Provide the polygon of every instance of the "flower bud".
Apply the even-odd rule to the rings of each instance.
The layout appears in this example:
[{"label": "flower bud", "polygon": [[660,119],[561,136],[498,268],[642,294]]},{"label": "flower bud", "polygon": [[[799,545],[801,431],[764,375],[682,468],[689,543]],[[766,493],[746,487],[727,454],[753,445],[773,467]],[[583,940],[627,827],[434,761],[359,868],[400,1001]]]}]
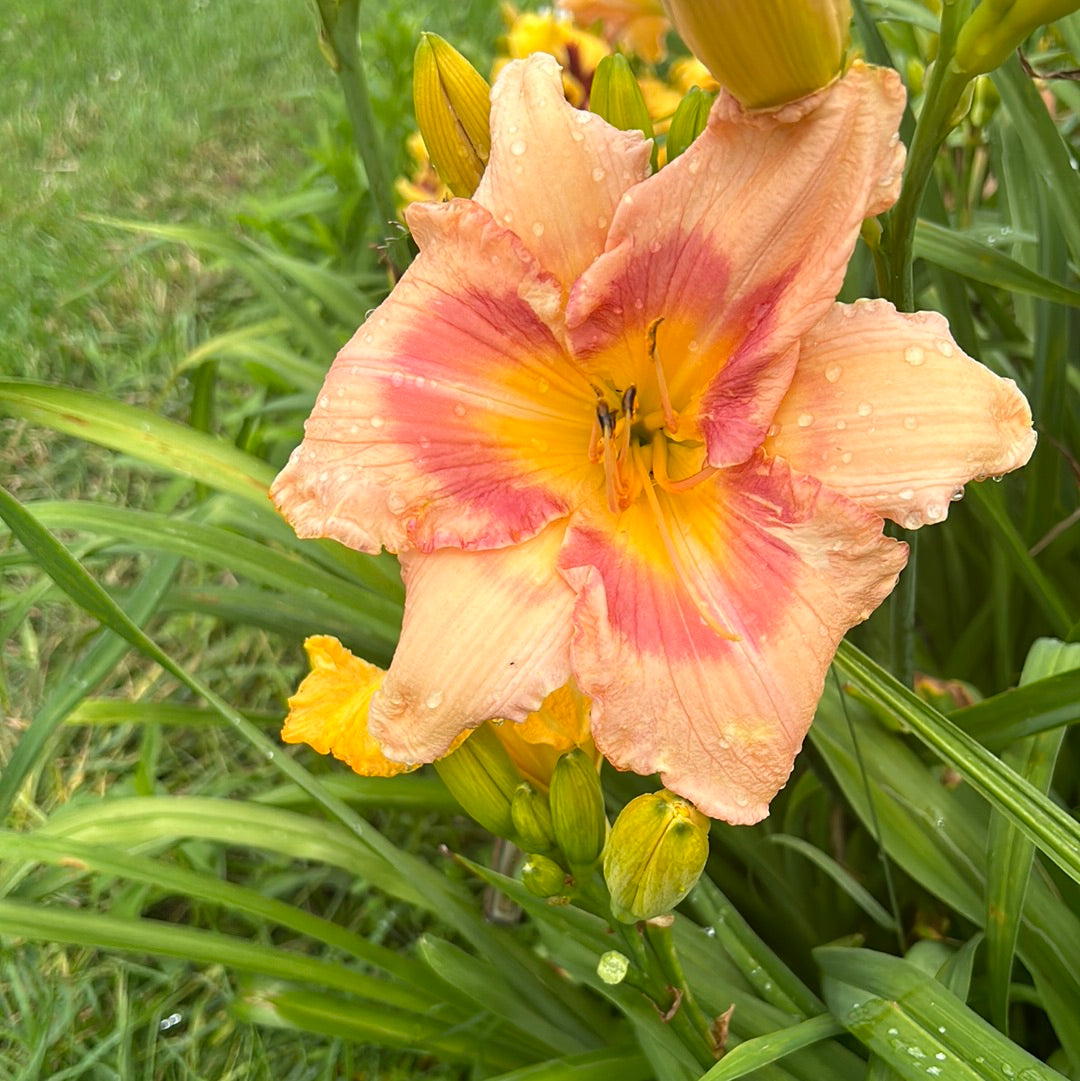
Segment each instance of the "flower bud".
[{"label": "flower bud", "polygon": [[455,196],[471,197],[480,181],[490,153],[490,86],[465,57],[436,34],[423,33],[414,56],[413,92],[416,119],[431,161],[442,180]]},{"label": "flower bud", "polygon": [[663,0],[673,23],[690,50],[707,66],[719,83],[749,108],[775,107],[805,96],[827,85],[840,73],[848,43],[851,5],[849,0]]},{"label": "flower bud", "polygon": [[692,87],[681,100],[672,117],[666,139],[666,161],[669,163],[684,152],[706,127],[708,116],[714,97],[698,87]]},{"label": "flower bud", "polygon": [[967,77],[989,72],[1001,65],[1036,27],[1052,22],[1080,8],[1080,0],[982,0],[960,29],[952,66]]},{"label": "flower bud", "polygon": [[515,791],[522,778],[488,723],[478,727],[454,752],[435,762],[435,768],[447,788],[470,817],[490,832],[502,837],[513,838],[514,831],[511,807]]},{"label": "flower bud", "polygon": [[511,815],[517,843],[527,852],[541,853],[550,851],[555,848],[551,814],[546,797],[527,782],[522,782],[515,790],[511,804]]},{"label": "flower bud", "polygon": [[524,885],[534,896],[545,898],[555,897],[567,893],[567,875],[564,869],[551,859],[541,854],[533,854],[528,856],[522,867],[522,880]]},{"label": "flower bud", "polygon": [[578,748],[561,757],[552,775],[549,796],[554,836],[561,850],[572,868],[587,868],[597,860],[603,850],[607,829],[603,797],[597,769],[587,754]]},{"label": "flower bud", "polygon": [[615,127],[625,131],[640,130],[646,138],[653,138],[652,124],[642,91],[625,57],[620,54],[605,56],[598,64],[591,84],[589,105],[590,111],[598,115]]},{"label": "flower bud", "polygon": [[688,801],[666,790],[639,796],[625,806],[615,821],[605,853],[604,874],[610,894],[613,914],[624,923],[650,919],[669,911],[685,897],[697,881],[704,867],[708,853],[709,820]]}]

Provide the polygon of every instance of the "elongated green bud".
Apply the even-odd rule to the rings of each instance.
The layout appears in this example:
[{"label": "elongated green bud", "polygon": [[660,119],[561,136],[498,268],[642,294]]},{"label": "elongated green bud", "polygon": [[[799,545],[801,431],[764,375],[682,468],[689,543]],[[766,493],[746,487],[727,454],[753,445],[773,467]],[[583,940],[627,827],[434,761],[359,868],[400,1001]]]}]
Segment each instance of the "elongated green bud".
[{"label": "elongated green bud", "polygon": [[549,796],[553,829],[556,842],[572,868],[588,868],[599,858],[603,850],[607,829],[603,797],[597,770],[590,757],[578,748],[559,758],[552,775]]},{"label": "elongated green bud", "polygon": [[515,790],[511,805],[511,816],[518,843],[526,852],[544,853],[553,850],[555,846],[551,814],[546,797],[527,782],[523,782]]},{"label": "elongated green bud", "polygon": [[705,128],[712,103],[714,97],[698,87],[692,87],[680,102],[672,117],[666,139],[666,159],[669,163],[684,152]]},{"label": "elongated green bud", "polygon": [[700,877],[708,854],[709,819],[688,801],[666,790],[639,796],[625,806],[615,821],[605,852],[604,874],[610,894],[613,914],[624,923],[647,920],[668,912],[684,898]]},{"label": "elongated green bud", "polygon": [[522,778],[489,724],[479,726],[454,752],[435,762],[435,768],[447,788],[470,817],[486,829],[499,836],[514,839],[514,830],[511,809],[514,793]]},{"label": "elongated green bud", "polygon": [[413,93],[417,123],[432,163],[442,180],[455,196],[470,197],[478,186],[490,153],[490,86],[462,54],[437,34],[423,33],[414,58]]},{"label": "elongated green bud", "polygon": [[1080,8],[1080,0],[982,0],[960,29],[952,66],[968,77],[989,72],[1001,65],[1035,28],[1054,21]]},{"label": "elongated green bud", "polygon": [[531,854],[522,866],[522,880],[527,889],[537,897],[549,898],[567,893],[567,875],[564,869],[552,860],[541,854]]},{"label": "elongated green bud", "polygon": [[640,130],[647,139],[653,137],[653,127],[641,89],[625,57],[620,54],[605,56],[598,64],[591,83],[589,109],[615,127],[625,131]]}]

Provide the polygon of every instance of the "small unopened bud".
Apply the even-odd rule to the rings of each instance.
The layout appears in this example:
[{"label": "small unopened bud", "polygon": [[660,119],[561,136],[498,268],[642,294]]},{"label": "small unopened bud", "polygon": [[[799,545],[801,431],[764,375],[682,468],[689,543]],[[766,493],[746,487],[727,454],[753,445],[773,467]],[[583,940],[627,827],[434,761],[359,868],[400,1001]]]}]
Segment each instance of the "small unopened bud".
[{"label": "small unopened bud", "polygon": [[952,66],[967,77],[989,72],[1001,65],[1024,40],[1037,27],[1054,21],[1080,8],[1080,0],[982,0],[960,29]]},{"label": "small unopened bud", "polygon": [[622,982],[625,978],[629,969],[629,959],[619,951],[611,950],[601,955],[597,967],[597,974],[602,981],[609,985],[616,985]]},{"label": "small unopened bud", "polygon": [[552,774],[549,797],[554,835],[559,847],[572,868],[588,868],[599,858],[603,850],[607,829],[603,797],[597,770],[590,757],[578,748],[561,757]]},{"label": "small unopened bud", "polygon": [[663,0],[676,29],[693,54],[705,64],[718,82],[749,108],[775,107],[805,96],[829,84],[841,71],[848,42],[852,8],[849,0]]},{"label": "small unopened bud", "polygon": [[692,87],[681,100],[672,117],[666,139],[666,161],[670,162],[683,153],[705,128],[714,96],[707,93],[699,87]]},{"label": "small unopened bud", "polygon": [[535,896],[546,899],[567,893],[567,875],[564,869],[551,859],[541,854],[533,854],[528,856],[522,867],[522,881],[526,888]]},{"label": "small unopened bud", "polygon": [[414,58],[413,92],[416,120],[431,161],[442,180],[455,196],[470,197],[479,183],[490,154],[490,86],[462,54],[440,36],[430,33],[423,33]]},{"label": "small unopened bud", "polygon": [[482,724],[454,752],[435,762],[435,768],[447,788],[466,812],[479,824],[498,836],[513,839],[514,831],[511,808],[515,790],[521,781],[521,777],[506,751],[488,724]]},{"label": "small unopened bud", "polygon": [[605,852],[604,874],[611,898],[612,910],[617,919],[626,922],[651,919],[669,911],[685,897],[697,881],[704,867],[708,853],[709,820],[688,801],[666,790],[639,796],[625,806],[615,821]]},{"label": "small unopened bud", "polygon": [[555,848],[551,814],[546,797],[527,782],[523,782],[515,789],[511,805],[511,815],[517,843],[527,852],[544,853]]},{"label": "small unopened bud", "polygon": [[603,57],[596,69],[591,86],[589,104],[590,111],[600,116],[614,127],[627,131],[638,130],[647,138],[653,138],[652,124],[642,91],[625,57],[619,53]]}]

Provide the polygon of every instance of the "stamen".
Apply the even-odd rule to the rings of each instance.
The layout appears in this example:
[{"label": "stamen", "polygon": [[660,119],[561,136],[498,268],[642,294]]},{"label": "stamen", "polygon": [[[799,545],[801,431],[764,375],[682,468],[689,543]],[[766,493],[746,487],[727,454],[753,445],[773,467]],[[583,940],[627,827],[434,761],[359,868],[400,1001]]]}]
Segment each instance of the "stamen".
[{"label": "stamen", "polygon": [[741,637],[720,623],[713,611],[712,605],[707,602],[698,589],[695,580],[688,572],[668,527],[647,467],[643,459],[643,448],[637,447],[633,456],[647,500],[654,515],[659,533],[673,567],[701,618],[719,636],[725,640],[733,642],[741,641]]},{"label": "stamen", "polygon": [[650,446],[652,451],[651,464],[651,474],[657,486],[668,492],[676,493],[686,491],[705,481],[719,471],[716,467],[707,465],[697,472],[687,477],[675,481],[670,478],[667,468],[667,442],[662,433],[658,432],[653,435]]},{"label": "stamen", "polygon": [[647,328],[647,342],[649,355],[654,364],[660,396],[665,425],[669,432],[674,435],[678,430],[678,416],[672,407],[662,364],[659,358],[656,339],[658,328],[664,317],[660,316],[654,319]]}]

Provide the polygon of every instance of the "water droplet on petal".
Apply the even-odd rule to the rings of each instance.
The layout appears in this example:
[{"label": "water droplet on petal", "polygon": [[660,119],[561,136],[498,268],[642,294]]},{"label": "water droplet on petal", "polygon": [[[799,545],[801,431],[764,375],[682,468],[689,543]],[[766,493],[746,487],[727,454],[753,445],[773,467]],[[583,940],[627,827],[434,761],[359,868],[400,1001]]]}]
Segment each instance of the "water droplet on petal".
[{"label": "water droplet on petal", "polygon": [[898,493],[899,498],[905,501],[909,501],[914,498],[914,490],[910,488],[900,489]]},{"label": "water droplet on petal", "polygon": [[441,704],[443,700],[443,692],[436,690],[428,694],[425,703],[428,709],[433,710],[437,709]]},{"label": "water droplet on petal", "polygon": [[516,156],[520,156],[526,153],[527,149],[527,143],[521,139],[516,139],[511,143],[509,148],[511,153]]},{"label": "water droplet on petal", "polygon": [[826,380],[832,383],[837,382],[842,372],[841,366],[837,364],[832,364],[827,366],[824,373]]},{"label": "water droplet on petal", "polygon": [[860,417],[867,417],[872,413],[873,409],[871,403],[865,401],[858,403],[857,412]]},{"label": "water droplet on petal", "polygon": [[391,383],[396,388],[403,386],[405,379],[404,373],[400,371],[394,371],[391,376]]},{"label": "water droplet on petal", "polygon": [[905,429],[913,431],[918,427],[918,418],[912,415],[904,417],[903,425]]},{"label": "water droplet on petal", "polygon": [[385,422],[383,417],[377,414],[371,416],[370,421],[371,427],[377,429],[382,428]]},{"label": "water droplet on petal", "polygon": [[465,406],[459,402],[454,405],[453,410],[454,414],[459,417],[465,416],[466,412]]},{"label": "water droplet on petal", "polygon": [[908,363],[914,366],[918,366],[924,363],[925,359],[925,352],[920,346],[910,346],[905,349],[904,358]]},{"label": "water droplet on petal", "polygon": [[539,221],[535,221],[531,227],[534,235],[539,238],[545,233],[545,227],[543,223]]},{"label": "water droplet on petal", "polygon": [[955,348],[952,342],[946,339],[941,339],[936,342],[936,347],[941,356],[950,357],[955,353]]},{"label": "water droplet on petal", "polygon": [[597,227],[601,230],[607,229],[608,221],[605,216],[599,216],[597,219]]},{"label": "water droplet on petal", "polygon": [[806,413],[798,415],[797,422],[798,426],[802,428],[808,428],[813,424],[814,418],[812,414]]},{"label": "water droplet on petal", "polygon": [[592,178],[595,182],[599,182],[603,180],[607,172],[601,166],[596,166],[592,170],[591,174]]},{"label": "water droplet on petal", "polygon": [[780,433],[782,429],[781,425],[775,423],[770,425],[765,435],[770,438],[774,437]]},{"label": "water droplet on petal", "polygon": [[846,429],[846,421],[843,419],[838,419],[836,423],[836,427],[838,430],[842,430]]},{"label": "water droplet on petal", "polygon": [[942,504],[935,502],[930,502],[926,504],[924,512],[928,520],[933,521],[937,521],[945,517],[945,508]]},{"label": "water droplet on petal", "polygon": [[951,502],[960,502],[964,497],[964,489],[960,486],[951,494],[950,499]]},{"label": "water droplet on petal", "polygon": [[845,464],[849,464],[852,460],[853,456],[851,452],[843,452],[841,455],[841,461]]}]

